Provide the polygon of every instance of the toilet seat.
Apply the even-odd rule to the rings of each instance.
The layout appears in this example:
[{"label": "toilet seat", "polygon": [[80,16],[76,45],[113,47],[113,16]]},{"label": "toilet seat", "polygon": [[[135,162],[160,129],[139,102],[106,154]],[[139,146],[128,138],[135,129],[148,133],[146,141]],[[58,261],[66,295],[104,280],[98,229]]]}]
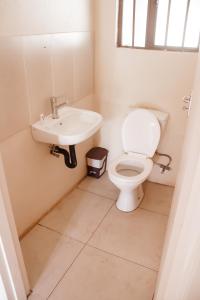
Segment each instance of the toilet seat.
[{"label": "toilet seat", "polygon": [[[132,154],[124,154],[112,162],[109,167],[108,171],[110,176],[115,178],[115,180],[118,180],[122,182],[132,184],[136,183],[138,184],[143,182],[149,175],[152,169],[153,165],[153,163],[151,159],[143,155],[135,153],[130,153]],[[117,168],[120,164],[124,164],[124,166],[127,166],[127,170],[130,167],[140,168],[142,172],[139,172],[139,174],[131,176],[122,175],[118,172]]]},{"label": "toilet seat", "polygon": [[[151,158],[153,157],[157,148],[160,138],[160,126],[158,120],[154,114],[145,109],[136,108],[128,114],[123,123],[121,132],[122,138],[122,144],[124,152],[125,153],[111,163],[108,168],[108,174],[111,181],[120,191],[116,204],[117,208],[122,211],[129,212],[137,208],[144,197],[144,193],[142,188],[142,184],[149,176],[153,167],[153,162]],[[129,176],[130,171],[134,171],[133,175]]]}]

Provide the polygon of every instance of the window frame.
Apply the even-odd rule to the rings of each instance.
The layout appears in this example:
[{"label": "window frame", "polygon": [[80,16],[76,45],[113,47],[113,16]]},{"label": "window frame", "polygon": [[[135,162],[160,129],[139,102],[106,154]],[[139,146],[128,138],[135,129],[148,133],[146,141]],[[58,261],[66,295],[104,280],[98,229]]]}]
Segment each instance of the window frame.
[{"label": "window frame", "polygon": [[146,39],[145,46],[143,47],[134,46],[134,34],[135,12],[135,4],[136,0],[133,0],[133,28],[132,26],[133,39],[132,46],[128,46],[122,45],[122,39],[123,11],[123,1],[125,0],[118,0],[118,11],[117,34],[117,47],[120,48],[136,49],[147,50],[163,50],[168,51],[191,52],[198,52],[200,47],[200,34],[199,37],[199,41],[198,46],[197,48],[189,47],[184,47],[184,43],[187,26],[188,14],[189,10],[190,0],[188,0],[184,26],[184,30],[183,34],[182,45],[181,47],[167,46],[166,44],[169,25],[169,18],[170,14],[171,0],[169,0],[168,12],[166,29],[165,40],[165,45],[163,46],[159,46],[154,44],[155,33],[156,29],[157,5],[157,0],[148,0],[147,24],[146,31]]}]

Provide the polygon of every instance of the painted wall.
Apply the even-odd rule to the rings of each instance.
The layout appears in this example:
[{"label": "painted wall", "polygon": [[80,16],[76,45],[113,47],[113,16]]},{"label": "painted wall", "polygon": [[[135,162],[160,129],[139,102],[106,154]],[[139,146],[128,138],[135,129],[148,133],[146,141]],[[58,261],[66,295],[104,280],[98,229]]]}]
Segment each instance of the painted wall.
[{"label": "painted wall", "polygon": [[199,128],[200,100],[200,55],[199,57],[193,89],[193,98],[191,110],[185,136],[183,150],[181,154],[181,162],[169,220],[159,275],[158,277],[157,290],[155,294],[155,300],[166,300],[170,299],[177,300],[195,300],[200,299],[200,288],[198,279],[200,270],[200,259],[199,255],[200,249],[200,237],[199,218],[200,204],[199,200],[200,186],[200,132]]},{"label": "painted wall", "polygon": [[93,144],[92,138],[77,146],[78,160],[79,164],[76,170],[65,169],[63,158],[57,159],[49,154],[48,145],[37,143],[32,138],[30,125],[39,119],[41,113],[48,114],[50,110],[49,98],[54,95],[68,100],[71,105],[91,109],[93,105],[93,38],[92,15],[92,0],[58,1],[51,0],[47,1],[24,0],[12,1],[5,0],[0,3],[0,128],[0,150],[2,154],[9,190],[19,235],[35,222],[81,179],[86,174],[85,154]]},{"label": "painted wall", "polygon": [[170,185],[174,185],[175,183],[187,118],[186,114],[182,109],[183,104],[182,100],[183,96],[191,94],[192,85],[197,57],[196,53],[187,53],[160,51],[139,50],[116,48],[116,0],[95,0],[95,96],[97,107],[104,116],[105,120],[104,126],[99,137],[100,144],[106,147],[110,150],[110,161],[122,153],[122,148],[120,136],[120,130],[123,119],[129,110],[129,106],[139,106],[150,107],[168,112],[170,117],[167,129],[159,146],[159,151],[171,155],[173,159],[172,171],[161,176],[160,171],[158,167],[154,167],[150,180]]}]

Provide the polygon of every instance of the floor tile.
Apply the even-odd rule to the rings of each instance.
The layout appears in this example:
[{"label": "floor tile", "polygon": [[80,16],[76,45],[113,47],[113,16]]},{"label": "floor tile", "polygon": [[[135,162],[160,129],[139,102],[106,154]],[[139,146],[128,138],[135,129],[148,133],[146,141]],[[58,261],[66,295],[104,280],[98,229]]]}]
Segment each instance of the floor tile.
[{"label": "floor tile", "polygon": [[117,255],[152,269],[157,270],[159,266],[165,232],[167,221],[167,217],[141,209],[138,209],[130,213],[126,213],[119,211],[114,205],[90,241],[89,244],[101,249]]},{"label": "floor tile", "polygon": [[35,293],[32,293],[28,298],[28,300],[46,300],[46,298],[42,297],[39,295]]},{"label": "floor tile", "polygon": [[173,196],[174,188],[172,187],[158,184],[149,182],[146,182],[144,186],[145,195],[140,207],[151,211],[166,215],[169,215],[172,200]]},{"label": "floor tile", "polygon": [[62,277],[70,265],[83,247],[83,244],[66,237],[62,237],[58,234],[52,231],[37,225],[21,242],[21,246],[31,286],[34,292],[35,293],[42,297],[47,297],[55,287],[57,283]]},{"label": "floor tile", "polygon": [[114,202],[112,200],[101,197],[88,192],[77,189],[75,189],[72,193],[65,197],[61,203],[39,223],[61,233],[86,243],[91,236]]},{"label": "floor tile", "polygon": [[98,179],[87,176],[79,185],[78,187],[84,190],[86,190],[90,192],[92,192],[98,195],[110,198],[111,199],[116,200],[118,196],[119,192],[118,190],[109,179],[108,176],[107,171],[102,177]]},{"label": "floor tile", "polygon": [[90,247],[86,247],[77,259],[70,270],[56,288],[48,300],[123,300],[152,300],[156,278],[156,272],[126,261],[122,259]]}]

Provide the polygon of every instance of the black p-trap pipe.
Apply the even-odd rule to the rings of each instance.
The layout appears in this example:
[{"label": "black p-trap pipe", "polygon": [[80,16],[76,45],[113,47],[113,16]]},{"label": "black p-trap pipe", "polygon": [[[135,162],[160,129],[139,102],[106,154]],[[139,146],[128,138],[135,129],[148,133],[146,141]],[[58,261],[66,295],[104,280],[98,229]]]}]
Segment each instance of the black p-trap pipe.
[{"label": "black p-trap pipe", "polygon": [[58,147],[60,146],[55,146],[54,150],[53,151],[54,153],[61,154],[64,156],[65,165],[69,168],[71,168],[71,169],[76,167],[77,165],[77,161],[75,149],[75,145],[69,145],[69,152],[65,149]]}]

